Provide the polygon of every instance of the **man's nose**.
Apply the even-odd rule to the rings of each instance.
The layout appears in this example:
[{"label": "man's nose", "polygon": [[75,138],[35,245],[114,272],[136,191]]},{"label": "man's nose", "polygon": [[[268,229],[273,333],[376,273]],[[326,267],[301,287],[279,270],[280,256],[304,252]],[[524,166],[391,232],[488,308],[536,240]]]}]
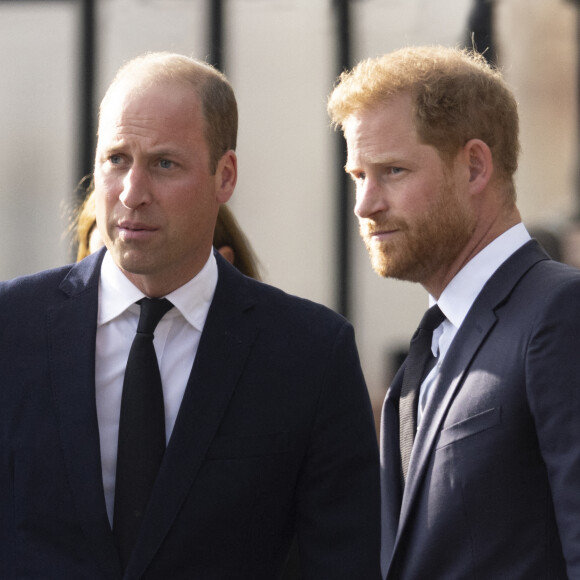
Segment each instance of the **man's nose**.
[{"label": "man's nose", "polygon": [[355,215],[360,218],[368,218],[377,213],[388,210],[388,206],[385,193],[373,179],[367,177],[362,184],[357,185],[356,196],[356,200],[354,208]]},{"label": "man's nose", "polygon": [[122,191],[119,197],[122,204],[129,209],[135,209],[141,205],[150,203],[151,199],[151,185],[149,175],[147,170],[137,165],[133,165],[126,174],[123,180],[123,184]]}]

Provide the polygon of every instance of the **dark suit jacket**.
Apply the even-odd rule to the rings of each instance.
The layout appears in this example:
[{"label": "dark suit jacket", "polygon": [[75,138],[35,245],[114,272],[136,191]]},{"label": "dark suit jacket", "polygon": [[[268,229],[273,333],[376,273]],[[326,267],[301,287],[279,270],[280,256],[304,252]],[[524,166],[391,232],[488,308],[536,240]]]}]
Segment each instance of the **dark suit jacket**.
[{"label": "dark suit jacket", "polygon": [[383,413],[382,456],[383,514],[383,558],[390,563],[387,578],[405,580],[450,579],[549,579],[580,578],[580,271],[550,260],[535,241],[531,241],[509,258],[490,279],[474,303],[444,359],[431,401],[420,424],[410,463],[408,480],[402,500],[399,476],[397,400],[402,382],[402,371],[396,377],[386,397]]},{"label": "dark suit jacket", "polygon": [[[379,578],[380,501],[378,451],[370,406],[350,324],[329,310],[242,276],[218,256],[219,280],[184,398],[145,517],[141,534],[126,571],[124,579],[271,580],[277,578],[295,531],[300,545],[302,574],[305,579]],[[104,504],[96,410],[94,374],[98,284],[102,252],[78,264],[0,284],[0,579],[121,579],[122,574]]]}]

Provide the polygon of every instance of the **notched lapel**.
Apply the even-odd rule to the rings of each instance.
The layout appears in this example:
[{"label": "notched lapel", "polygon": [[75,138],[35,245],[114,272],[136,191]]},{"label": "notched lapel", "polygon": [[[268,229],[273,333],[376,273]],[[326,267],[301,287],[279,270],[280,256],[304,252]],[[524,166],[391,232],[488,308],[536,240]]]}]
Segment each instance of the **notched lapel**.
[{"label": "notched lapel", "polygon": [[432,387],[433,391],[432,398],[426,408],[414,443],[409,465],[408,477],[403,494],[402,505],[394,551],[398,548],[406,527],[410,525],[410,517],[414,504],[420,497],[422,485],[431,456],[434,451],[437,438],[450,406],[458,390],[462,385],[466,373],[479,348],[497,321],[495,314],[489,308],[479,313],[476,318],[469,315],[456,336],[443,362],[440,373]]},{"label": "notched lapel", "polygon": [[95,268],[87,268],[87,263],[73,268],[61,286],[66,296],[60,304],[48,309],[49,369],[65,463],[79,521],[90,548],[108,578],[121,578],[120,564],[106,513],[100,459],[100,447],[95,398],[95,348],[98,299],[98,278],[100,261],[97,257],[90,262]]},{"label": "notched lapel", "polygon": [[[442,365],[441,370],[432,388],[433,392],[432,398],[427,406],[419,428],[417,434],[410,462],[409,477],[406,488],[408,496],[412,496],[415,488],[423,475],[430,455],[434,450],[436,440],[451,404],[479,348],[497,321],[497,318],[492,310],[488,309],[477,314],[476,320],[469,320],[476,317],[468,316],[456,336]],[[402,504],[405,508],[405,497]]]}]

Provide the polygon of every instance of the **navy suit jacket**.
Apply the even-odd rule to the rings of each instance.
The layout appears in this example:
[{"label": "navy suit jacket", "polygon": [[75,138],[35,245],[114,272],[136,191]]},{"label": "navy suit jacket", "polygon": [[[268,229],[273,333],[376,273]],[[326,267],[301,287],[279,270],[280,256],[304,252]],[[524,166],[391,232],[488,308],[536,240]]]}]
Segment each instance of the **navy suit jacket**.
[{"label": "navy suit jacket", "polygon": [[531,241],[509,258],[490,279],[477,298],[448,350],[434,387],[433,398],[425,410],[414,444],[405,491],[401,495],[397,401],[401,387],[403,367],[393,381],[385,400],[382,431],[383,569],[388,579],[408,580],[441,579],[551,579],[580,578],[580,271],[550,260],[535,241]]},{"label": "navy suit jacket", "polygon": [[242,276],[218,256],[219,280],[184,397],[132,557],[123,576],[105,509],[95,397],[95,347],[101,251],[78,264],[0,283],[0,579],[137,579],[270,580],[277,578],[295,532],[298,538],[304,579],[379,578],[380,506],[378,450],[370,405],[350,324],[330,310]]}]

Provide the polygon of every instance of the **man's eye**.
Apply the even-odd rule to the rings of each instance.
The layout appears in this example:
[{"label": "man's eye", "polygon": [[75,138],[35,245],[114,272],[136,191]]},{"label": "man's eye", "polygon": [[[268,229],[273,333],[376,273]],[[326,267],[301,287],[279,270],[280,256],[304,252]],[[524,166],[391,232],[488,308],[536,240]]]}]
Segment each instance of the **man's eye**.
[{"label": "man's eye", "polygon": [[115,165],[119,164],[122,162],[122,158],[121,155],[114,154],[116,155],[110,155],[109,160],[110,162]]},{"label": "man's eye", "polygon": [[396,175],[401,173],[405,170],[403,168],[399,167],[392,167],[389,169],[389,173],[393,174],[391,175]]},{"label": "man's eye", "polygon": [[160,167],[164,169],[170,169],[172,166],[173,168],[173,163],[170,161],[165,159],[161,159],[159,163]]}]

